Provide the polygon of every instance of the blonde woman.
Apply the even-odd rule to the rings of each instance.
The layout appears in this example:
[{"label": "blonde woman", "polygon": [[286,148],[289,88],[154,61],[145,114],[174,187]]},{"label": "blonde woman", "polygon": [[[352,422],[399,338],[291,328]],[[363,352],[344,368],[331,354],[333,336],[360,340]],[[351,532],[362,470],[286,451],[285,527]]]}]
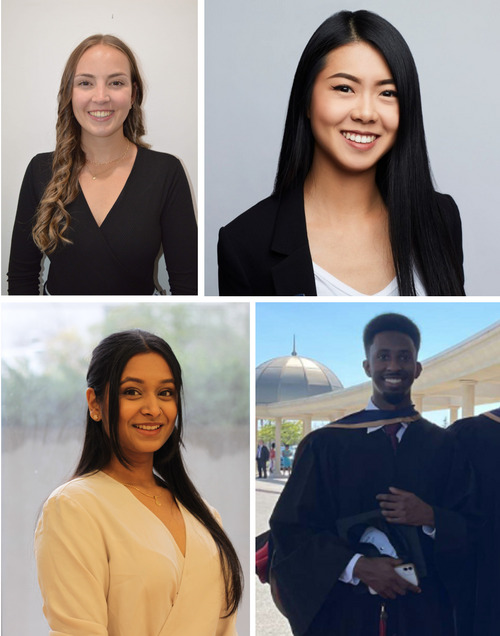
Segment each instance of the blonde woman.
[{"label": "blonde woman", "polygon": [[197,294],[197,231],[191,195],[186,176],[179,160],[171,155],[152,151],[142,139],[145,129],[142,107],[144,88],[134,54],[124,42],[112,35],[93,35],[81,42],[71,54],[64,70],[59,91],[55,152],[36,155],[28,166],[21,189],[12,240],[8,277],[10,294],[38,294],[40,266],[44,254],[50,259],[50,266],[43,292],[50,295],[71,294],[137,294],[146,295],[157,293],[154,281],[155,262],[162,246],[168,273],[170,289],[173,294]]}]

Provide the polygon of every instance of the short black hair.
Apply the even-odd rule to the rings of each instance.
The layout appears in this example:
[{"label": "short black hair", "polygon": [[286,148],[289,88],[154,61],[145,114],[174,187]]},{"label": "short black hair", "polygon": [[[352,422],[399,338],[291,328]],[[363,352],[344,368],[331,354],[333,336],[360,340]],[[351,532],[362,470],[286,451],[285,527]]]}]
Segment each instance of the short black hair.
[{"label": "short black hair", "polygon": [[379,333],[389,331],[393,331],[405,334],[410,337],[414,344],[417,352],[419,351],[421,339],[420,331],[415,323],[404,315],[393,313],[380,314],[374,318],[365,326],[363,334],[363,343],[367,356],[370,347],[373,343],[375,336]]}]

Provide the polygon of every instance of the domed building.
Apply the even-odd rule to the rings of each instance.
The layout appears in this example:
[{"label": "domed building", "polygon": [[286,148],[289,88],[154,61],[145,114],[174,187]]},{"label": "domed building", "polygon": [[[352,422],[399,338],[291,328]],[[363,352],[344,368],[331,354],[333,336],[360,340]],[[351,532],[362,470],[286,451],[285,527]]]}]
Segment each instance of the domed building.
[{"label": "domed building", "polygon": [[267,404],[297,399],[334,391],[342,389],[343,385],[334,373],[326,366],[312,359],[296,355],[295,342],[291,356],[276,357],[261,364],[256,368],[256,404]]}]

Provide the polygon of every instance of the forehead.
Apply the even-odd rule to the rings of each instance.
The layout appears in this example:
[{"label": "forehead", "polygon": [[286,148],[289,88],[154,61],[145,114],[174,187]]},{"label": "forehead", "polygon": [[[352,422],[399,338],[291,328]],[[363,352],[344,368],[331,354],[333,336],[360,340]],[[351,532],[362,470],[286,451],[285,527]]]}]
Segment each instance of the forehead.
[{"label": "forehead", "polygon": [[113,46],[102,44],[97,44],[86,50],[80,58],[75,69],[75,74],[84,73],[89,73],[95,75],[102,73],[114,73],[121,72],[130,76],[130,64],[127,56],[121,51]]},{"label": "forehead", "polygon": [[122,372],[122,379],[128,377],[133,377],[143,379],[172,379],[173,377],[171,370],[168,364],[160,354],[153,352],[149,352],[136,355],[129,359]]},{"label": "forehead", "polygon": [[365,42],[355,42],[338,47],[328,53],[322,74],[326,73],[328,76],[340,72],[345,72],[360,78],[366,77],[376,79],[390,79],[392,74],[386,61],[382,54],[373,46]]},{"label": "forehead", "polygon": [[406,334],[395,331],[384,331],[376,334],[370,349],[371,352],[383,350],[384,349],[402,351],[409,351],[416,355],[416,348],[412,339]]}]

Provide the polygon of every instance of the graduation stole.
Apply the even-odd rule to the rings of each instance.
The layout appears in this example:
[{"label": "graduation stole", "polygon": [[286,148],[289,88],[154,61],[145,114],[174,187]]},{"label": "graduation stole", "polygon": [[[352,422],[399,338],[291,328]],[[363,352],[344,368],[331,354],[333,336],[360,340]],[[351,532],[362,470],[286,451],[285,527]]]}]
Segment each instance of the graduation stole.
[{"label": "graduation stole", "polygon": [[500,423],[500,418],[499,413],[500,415],[500,409],[492,412],[486,412],[481,415],[483,415],[495,421]]},{"label": "graduation stole", "polygon": [[364,428],[374,428],[397,423],[402,423],[409,424],[422,418],[420,414],[412,405],[402,409],[392,410],[378,410],[380,409],[368,410],[364,409],[336,420],[327,425],[328,428],[357,429]]}]

